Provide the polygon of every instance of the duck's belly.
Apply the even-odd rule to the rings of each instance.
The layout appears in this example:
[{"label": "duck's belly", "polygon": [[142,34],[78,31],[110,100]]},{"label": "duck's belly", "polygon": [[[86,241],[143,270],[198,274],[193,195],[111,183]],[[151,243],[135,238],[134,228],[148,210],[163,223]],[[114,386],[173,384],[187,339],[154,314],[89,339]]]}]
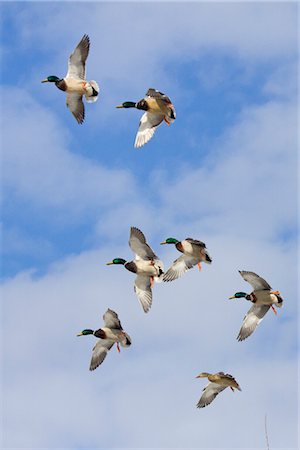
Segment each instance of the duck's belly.
[{"label": "duck's belly", "polygon": [[158,274],[158,270],[156,266],[157,265],[154,265],[152,261],[149,261],[139,260],[134,262],[136,262],[137,269],[137,273],[143,273],[150,276],[157,276]]},{"label": "duck's belly", "polygon": [[121,331],[117,330],[112,331],[110,328],[106,327],[103,327],[102,329],[105,333],[105,338],[108,339],[112,340],[116,342],[118,342],[119,338],[119,334],[120,332]]},{"label": "duck's belly", "polygon": [[88,84],[86,81],[82,80],[78,80],[69,78],[66,82],[67,84],[67,92],[70,93],[76,93],[82,95],[83,95],[87,92],[86,91]]},{"label": "duck's belly", "polygon": [[255,291],[254,294],[256,298],[257,299],[255,303],[258,304],[264,304],[269,305],[276,302],[276,296],[275,296],[269,293],[271,292],[267,290],[262,290],[258,291]]}]

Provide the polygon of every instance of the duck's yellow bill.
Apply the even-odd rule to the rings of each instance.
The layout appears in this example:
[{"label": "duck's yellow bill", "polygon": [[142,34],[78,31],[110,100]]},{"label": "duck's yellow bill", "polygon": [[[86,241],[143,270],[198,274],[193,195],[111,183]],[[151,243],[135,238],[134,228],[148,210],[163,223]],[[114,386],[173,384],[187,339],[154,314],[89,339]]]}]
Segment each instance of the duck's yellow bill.
[{"label": "duck's yellow bill", "polygon": [[164,241],[160,243],[160,245],[167,244],[167,243],[168,242]]},{"label": "duck's yellow bill", "polygon": [[114,264],[112,260],[111,262],[107,262],[106,265],[110,265]]},{"label": "duck's yellow bill", "polygon": [[235,296],[231,296],[231,297],[228,298],[230,299],[235,299],[236,297]]},{"label": "duck's yellow bill", "polygon": [[48,79],[45,79],[41,81],[43,83],[48,82]]},{"label": "duck's yellow bill", "polygon": [[116,108],[124,108],[124,106],[122,105],[117,105]]},{"label": "duck's yellow bill", "polygon": [[84,334],[81,332],[76,335],[77,336],[82,336]]}]

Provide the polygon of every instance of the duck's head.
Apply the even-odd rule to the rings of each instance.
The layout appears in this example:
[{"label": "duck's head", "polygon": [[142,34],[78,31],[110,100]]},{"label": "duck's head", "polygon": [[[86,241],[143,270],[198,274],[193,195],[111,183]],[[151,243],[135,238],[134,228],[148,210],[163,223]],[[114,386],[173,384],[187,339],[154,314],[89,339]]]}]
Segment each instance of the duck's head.
[{"label": "duck's head", "polygon": [[233,295],[234,296],[229,297],[229,299],[243,298],[247,298],[248,294],[243,292],[238,292]]},{"label": "duck's head", "polygon": [[55,82],[53,83],[60,81],[61,79],[59,77],[52,75],[50,76],[49,76],[45,79],[41,81],[42,83],[49,82]]},{"label": "duck's head", "polygon": [[196,375],[196,378],[206,378],[211,374],[204,372],[200,373],[197,377]]},{"label": "duck's head", "polygon": [[77,334],[77,336],[87,335],[94,334],[94,330],[88,329],[84,329],[84,330]]},{"label": "duck's head", "polygon": [[116,258],[111,261],[105,264],[107,265],[118,264],[125,265],[126,262],[127,261],[121,258]]},{"label": "duck's head", "polygon": [[164,241],[160,243],[161,245],[166,244],[175,244],[179,242],[177,239],[170,237],[168,238]]},{"label": "duck's head", "polygon": [[128,102],[125,102],[115,107],[118,108],[134,108],[136,107],[136,103],[130,101],[126,101]]}]

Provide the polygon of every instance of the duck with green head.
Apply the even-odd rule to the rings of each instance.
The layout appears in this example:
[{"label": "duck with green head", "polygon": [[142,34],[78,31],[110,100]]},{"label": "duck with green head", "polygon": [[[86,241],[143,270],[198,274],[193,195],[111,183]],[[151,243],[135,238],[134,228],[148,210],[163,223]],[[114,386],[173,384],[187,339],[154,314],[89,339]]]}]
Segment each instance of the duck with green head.
[{"label": "duck with green head", "polygon": [[128,270],[136,274],[137,274],[134,286],[134,290],[142,306],[145,313],[146,313],[150,310],[152,303],[152,288],[155,281],[160,281],[163,274],[163,263],[160,261],[146,241],[146,239],[142,231],[135,227],[131,227],[130,231],[129,246],[136,255],[135,259],[132,261],[127,261],[121,258],[116,258],[106,264],[109,265],[123,265]]},{"label": "duck with green head", "polygon": [[101,328],[95,331],[91,329],[85,329],[76,335],[79,336],[93,335],[101,340],[93,347],[92,357],[90,365],[90,371],[95,370],[103,362],[106,357],[108,352],[113,346],[116,342],[118,351],[120,352],[119,343],[120,343],[122,347],[127,347],[131,345],[131,339],[129,335],[123,330],[121,323],[118,317],[117,313],[110,309],[108,309],[103,316],[104,323],[104,327]]},{"label": "duck with green head", "polygon": [[64,79],[53,75],[48,76],[46,79],[42,80],[42,83],[48,82],[53,83],[57,86],[57,88],[67,93],[66,103],[71,112],[79,124],[83,123],[85,115],[84,105],[81,97],[84,96],[87,102],[93,102],[97,101],[99,92],[99,87],[96,81],[92,80],[90,81],[86,81],[85,76],[85,64],[88,56],[90,45],[90,38],[85,34],[69,58],[68,67],[68,71]]},{"label": "duck with green head", "polygon": [[276,315],[277,313],[273,305],[277,307],[282,307],[283,303],[283,300],[279,291],[273,291],[270,285],[262,278],[253,272],[245,271],[239,271],[242,278],[252,286],[253,290],[250,294],[243,292],[237,292],[229,299],[235,299],[244,298],[253,303],[253,305],[244,317],[243,323],[237,338],[240,342],[251,335],[269,310],[271,308]]},{"label": "duck with green head", "polygon": [[176,119],[176,114],[175,109],[169,97],[155,89],[150,88],[147,92],[144,98],[137,102],[127,101],[116,107],[119,108],[134,108],[145,111],[140,121],[139,126],[134,145],[134,147],[139,148],[146,144],[153,136],[158,126],[164,121],[169,125]]},{"label": "duck with green head", "polygon": [[163,281],[172,281],[178,278],[183,275],[186,271],[190,269],[196,265],[198,265],[199,270],[201,270],[201,266],[200,264],[202,261],[208,264],[212,263],[212,260],[206,249],[206,245],[202,241],[196,240],[192,238],[187,238],[181,241],[178,240],[172,237],[168,237],[165,241],[161,242],[161,245],[166,244],[174,244],[178,251],[184,254],[178,258],[174,261],[172,265],[163,276]]}]

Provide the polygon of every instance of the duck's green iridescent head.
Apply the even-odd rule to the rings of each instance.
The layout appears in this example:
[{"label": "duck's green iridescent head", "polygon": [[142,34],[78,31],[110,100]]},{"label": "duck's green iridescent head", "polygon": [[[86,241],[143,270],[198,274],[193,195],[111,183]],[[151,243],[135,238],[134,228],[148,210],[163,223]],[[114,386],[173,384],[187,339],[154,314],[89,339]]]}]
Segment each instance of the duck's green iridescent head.
[{"label": "duck's green iridescent head", "polygon": [[169,238],[168,238],[164,241],[160,243],[161,245],[164,244],[175,244],[179,242],[177,239],[171,237]]},{"label": "duck's green iridescent head", "polygon": [[248,294],[243,292],[238,292],[233,295],[234,296],[229,297],[229,299],[242,298],[246,298]]},{"label": "duck's green iridescent head", "polygon": [[127,261],[121,258],[116,258],[114,259],[110,262],[106,263],[107,265],[118,264],[124,265],[126,262]]},{"label": "duck's green iridescent head", "polygon": [[136,107],[136,103],[134,102],[126,101],[128,102],[125,102],[120,105],[116,106],[116,108],[134,108]]},{"label": "duck's green iridescent head", "polygon": [[61,81],[59,80],[61,79],[56,76],[52,76],[54,75],[50,76],[49,76],[45,79],[41,81],[42,83],[47,82],[56,82]]},{"label": "duck's green iridescent head", "polygon": [[94,334],[94,330],[88,329],[84,329],[84,330],[77,334],[77,336],[87,335]]}]

